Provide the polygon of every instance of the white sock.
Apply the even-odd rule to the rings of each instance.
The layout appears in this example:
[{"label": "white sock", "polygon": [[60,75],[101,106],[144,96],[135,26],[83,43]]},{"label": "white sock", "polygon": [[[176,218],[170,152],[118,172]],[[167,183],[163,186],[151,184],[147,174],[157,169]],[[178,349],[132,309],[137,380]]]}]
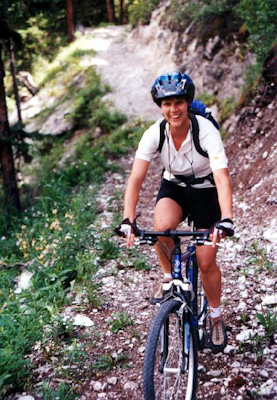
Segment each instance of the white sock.
[{"label": "white sock", "polygon": [[168,279],[172,279],[172,277],[171,273],[164,273],[164,278]]},{"label": "white sock", "polygon": [[218,307],[217,308],[209,306],[210,316],[212,318],[216,318],[220,316],[221,316],[221,309],[222,308]]}]

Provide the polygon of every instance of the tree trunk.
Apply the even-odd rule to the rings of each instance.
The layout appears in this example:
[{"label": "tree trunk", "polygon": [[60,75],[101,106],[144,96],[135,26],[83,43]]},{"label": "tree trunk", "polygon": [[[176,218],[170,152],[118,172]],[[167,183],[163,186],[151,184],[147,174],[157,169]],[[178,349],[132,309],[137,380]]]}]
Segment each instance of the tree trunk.
[{"label": "tree trunk", "polygon": [[126,16],[126,4],[124,0],[120,0],[120,24],[123,25],[121,24],[125,24],[127,23]]},{"label": "tree trunk", "polygon": [[114,4],[112,0],[106,0],[106,4],[108,17],[108,21],[112,23],[116,22],[115,21],[115,15],[114,8]]},{"label": "tree trunk", "polygon": [[18,87],[17,80],[17,74],[16,65],[15,54],[13,46],[9,40],[8,44],[8,48],[10,59],[11,74],[12,76],[14,93],[16,104],[18,116],[18,121],[21,125],[22,124],[22,120],[20,104]]},{"label": "tree trunk", "polygon": [[11,141],[6,102],[5,93],[4,80],[4,76],[5,76],[2,58],[2,46],[0,43],[0,163],[4,196],[7,207],[7,209],[11,208],[15,208],[19,211],[21,207],[18,188],[17,186],[12,147]]},{"label": "tree trunk", "polygon": [[66,10],[67,28],[67,34],[69,43],[70,43],[75,39],[74,32],[74,22],[73,24],[74,18],[74,11],[73,0],[66,0]]}]

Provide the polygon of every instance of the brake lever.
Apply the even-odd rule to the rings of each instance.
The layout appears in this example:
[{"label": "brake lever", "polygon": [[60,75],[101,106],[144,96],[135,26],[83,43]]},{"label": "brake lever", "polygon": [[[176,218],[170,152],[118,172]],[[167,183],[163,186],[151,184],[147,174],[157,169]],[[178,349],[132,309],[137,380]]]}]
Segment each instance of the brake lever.
[{"label": "brake lever", "polygon": [[[202,245],[212,246],[213,244],[214,243],[210,241],[206,241],[202,243],[204,244]],[[216,246],[221,247],[225,247],[224,244],[220,243],[215,243]]]}]

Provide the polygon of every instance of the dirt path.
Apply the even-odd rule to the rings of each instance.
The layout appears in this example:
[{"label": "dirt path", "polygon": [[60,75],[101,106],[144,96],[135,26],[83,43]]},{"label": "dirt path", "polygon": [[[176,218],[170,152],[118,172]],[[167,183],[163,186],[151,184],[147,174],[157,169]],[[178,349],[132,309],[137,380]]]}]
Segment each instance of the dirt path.
[{"label": "dirt path", "polygon": [[[229,341],[224,353],[213,355],[208,348],[200,355],[201,370],[198,395],[198,399],[213,399],[240,400],[252,398],[263,399],[274,398],[277,394],[277,388],[275,367],[276,347],[273,340],[267,341],[264,326],[258,324],[256,312],[263,313],[267,306],[273,307],[276,302],[275,293],[276,278],[273,273],[271,265],[262,255],[264,250],[259,247],[257,239],[261,236],[261,229],[257,226],[249,230],[246,220],[241,217],[236,223],[236,238],[226,244],[226,249],[217,256],[223,275],[223,302]],[[90,391],[84,390],[84,399],[110,398],[115,399],[142,399],[141,371],[148,327],[155,308],[149,306],[148,300],[160,275],[159,269],[153,249],[142,248],[142,252],[150,259],[153,268],[149,271],[137,271],[133,266],[121,265],[113,261],[104,265],[99,278],[103,285],[101,291],[107,301],[107,308],[94,314],[93,319],[102,337],[94,353],[100,355],[111,351],[116,359],[121,353],[127,355],[129,362],[134,368],[112,370],[89,383]],[[97,53],[99,71],[104,81],[110,84],[115,91],[108,98],[114,101],[116,107],[129,115],[147,119],[155,119],[159,114],[149,95],[149,90],[153,76],[147,68],[147,60],[141,60],[139,55],[128,51],[131,45],[130,41],[126,42],[126,33],[121,26],[95,30],[95,42],[102,40],[102,48]],[[118,193],[123,193],[133,156],[121,162],[125,174],[109,176],[98,199],[104,212],[99,216],[99,224],[110,227],[112,215],[108,209],[122,207]],[[152,228],[153,210],[161,170],[158,159],[152,165],[142,191],[138,209],[142,214],[139,220],[141,227]],[[134,327],[113,334],[107,321],[113,313],[125,310],[133,319]],[[235,203],[235,214],[239,215],[243,204],[236,198]],[[107,204],[107,199],[114,199]],[[104,43],[108,43],[104,51]]]},{"label": "dirt path", "polygon": [[96,68],[101,75],[104,83],[109,84],[114,91],[105,97],[105,100],[109,100],[113,102],[116,109],[120,110],[130,117],[134,117],[149,120],[155,120],[160,114],[158,109],[153,102],[149,94],[152,82],[155,78],[156,72],[152,70],[147,61],[141,57],[139,52],[135,51],[132,42],[127,41],[128,32],[128,28],[123,26],[109,26],[104,28],[100,28],[93,30],[93,38],[91,43],[91,47],[98,52],[95,58]]}]

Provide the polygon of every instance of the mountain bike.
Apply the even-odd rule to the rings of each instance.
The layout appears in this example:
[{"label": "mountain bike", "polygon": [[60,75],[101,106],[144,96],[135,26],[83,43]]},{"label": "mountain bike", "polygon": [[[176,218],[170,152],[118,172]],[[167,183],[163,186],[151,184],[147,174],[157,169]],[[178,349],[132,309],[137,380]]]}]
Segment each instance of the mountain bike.
[{"label": "mountain bike", "polygon": [[[196,245],[212,244],[208,241],[209,231],[177,231],[169,230],[157,232],[139,230],[139,243],[153,245],[157,243],[160,236],[173,238],[175,245],[171,259],[173,281],[163,284],[164,297],[155,316],[152,321],[148,335],[144,359],[143,374],[143,390],[145,400],[164,399],[183,399],[190,400],[196,398],[198,375],[198,349],[203,349],[205,345],[207,312],[208,303],[198,275],[198,267],[196,259]],[[181,243],[181,237],[190,238],[186,251],[182,254]],[[182,272],[182,263],[184,267]]]}]

